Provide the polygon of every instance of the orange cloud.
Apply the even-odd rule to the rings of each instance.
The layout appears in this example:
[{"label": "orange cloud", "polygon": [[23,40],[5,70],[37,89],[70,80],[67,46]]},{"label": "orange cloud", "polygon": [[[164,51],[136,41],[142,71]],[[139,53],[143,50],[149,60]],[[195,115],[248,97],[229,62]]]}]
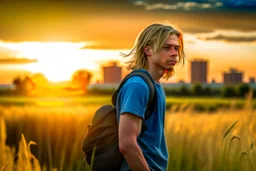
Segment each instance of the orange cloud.
[{"label": "orange cloud", "polygon": [[34,63],[38,62],[37,59],[20,58],[4,58],[0,59],[0,64],[21,64]]},{"label": "orange cloud", "polygon": [[210,33],[200,34],[196,34],[198,35],[197,38],[203,40],[209,40],[209,41],[213,40],[217,40],[231,42],[252,42],[252,43],[256,41],[256,32],[243,32],[239,31],[225,30],[220,30]]}]

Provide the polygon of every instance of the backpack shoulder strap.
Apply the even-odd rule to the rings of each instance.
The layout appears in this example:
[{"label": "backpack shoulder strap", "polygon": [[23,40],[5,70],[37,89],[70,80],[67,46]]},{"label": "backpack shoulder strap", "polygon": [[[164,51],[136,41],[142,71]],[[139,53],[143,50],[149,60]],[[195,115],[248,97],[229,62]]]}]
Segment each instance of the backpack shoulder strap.
[{"label": "backpack shoulder strap", "polygon": [[125,83],[130,77],[135,76],[139,76],[144,80],[148,87],[149,91],[149,99],[148,101],[146,110],[145,115],[145,119],[148,119],[151,115],[154,110],[156,102],[156,92],[153,79],[152,78],[149,74],[149,73],[139,70],[134,70],[123,79],[118,88],[114,93],[112,96],[112,102],[113,106],[116,106],[116,101],[118,93],[121,89]]}]

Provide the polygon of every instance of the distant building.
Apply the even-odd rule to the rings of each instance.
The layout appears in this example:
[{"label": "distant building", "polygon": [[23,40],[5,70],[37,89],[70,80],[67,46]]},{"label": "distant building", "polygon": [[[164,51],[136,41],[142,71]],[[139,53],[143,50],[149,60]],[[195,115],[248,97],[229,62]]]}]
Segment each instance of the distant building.
[{"label": "distant building", "polygon": [[226,72],[223,73],[224,80],[224,84],[238,84],[243,82],[243,73],[233,68],[231,68],[230,71]]},{"label": "distant building", "polygon": [[191,62],[191,83],[207,83],[207,78],[208,62],[205,60],[195,60]]},{"label": "distant building", "polygon": [[255,78],[254,77],[250,77],[249,79],[249,83],[254,84],[255,82]]},{"label": "distant building", "polygon": [[104,84],[119,84],[121,82],[122,76],[122,68],[118,66],[116,62],[112,62],[110,66],[104,66],[103,69],[103,74]]}]

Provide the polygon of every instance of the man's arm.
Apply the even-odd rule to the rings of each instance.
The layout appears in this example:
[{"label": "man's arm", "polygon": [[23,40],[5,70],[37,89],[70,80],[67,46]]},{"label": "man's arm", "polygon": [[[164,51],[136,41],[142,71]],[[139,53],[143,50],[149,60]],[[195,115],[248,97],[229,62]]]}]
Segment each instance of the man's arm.
[{"label": "man's arm", "polygon": [[149,167],[143,155],[142,151],[138,145],[137,142],[137,138],[141,130],[142,118],[139,117],[132,114],[126,113],[125,113],[120,116],[119,131],[119,149],[120,151],[124,156],[130,168],[134,171],[150,171]]}]

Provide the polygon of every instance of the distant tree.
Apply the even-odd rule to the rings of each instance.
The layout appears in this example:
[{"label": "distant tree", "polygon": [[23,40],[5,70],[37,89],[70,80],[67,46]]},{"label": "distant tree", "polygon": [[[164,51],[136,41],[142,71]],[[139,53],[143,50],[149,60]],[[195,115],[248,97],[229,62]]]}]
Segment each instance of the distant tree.
[{"label": "distant tree", "polygon": [[236,97],[237,95],[237,94],[234,87],[232,86],[224,86],[221,91],[221,95],[224,97]]},{"label": "distant tree", "polygon": [[47,86],[48,84],[49,86],[49,82],[47,78],[41,73],[37,73],[33,75],[32,76],[31,78],[33,82],[34,83],[37,90],[43,91]]},{"label": "distant tree", "polygon": [[21,89],[22,79],[19,77],[18,77],[14,78],[14,80],[12,81],[13,85],[15,85],[16,90],[17,90]]},{"label": "distant tree", "polygon": [[178,94],[178,90],[175,88],[171,88],[165,87],[164,90],[166,95],[169,96],[176,96]]},{"label": "distant tree", "polygon": [[212,95],[211,88],[208,86],[203,89],[203,94],[206,96],[211,96]]},{"label": "distant tree", "polygon": [[247,84],[243,83],[243,84],[238,85],[238,93],[239,97],[245,97],[245,95],[249,93],[250,89],[250,86]]},{"label": "distant tree", "polygon": [[35,74],[31,77],[33,81],[36,85],[45,85],[49,83],[48,79],[45,77],[46,76],[41,73],[37,73]]},{"label": "distant tree", "polygon": [[30,93],[34,90],[36,86],[32,79],[29,77],[27,76],[23,79],[19,78],[21,77],[16,77],[13,81],[14,86],[15,84],[16,91],[18,94],[22,94],[26,95]]},{"label": "distant tree", "polygon": [[178,92],[180,93],[177,93],[181,96],[189,96],[190,95],[190,91],[189,90],[186,86],[182,86],[179,90]]},{"label": "distant tree", "polygon": [[79,70],[75,72],[72,77],[72,83],[76,85],[75,86],[79,89],[84,91],[85,94],[87,92],[87,88],[90,82],[92,75],[89,71],[85,70]]},{"label": "distant tree", "polygon": [[26,93],[28,93],[35,89],[36,87],[36,86],[31,77],[27,76],[26,76],[22,82],[23,88],[24,89]]},{"label": "distant tree", "polygon": [[197,84],[193,84],[192,89],[193,94],[196,96],[203,96],[204,94],[202,86],[200,83],[195,83]]},{"label": "distant tree", "polygon": [[211,88],[211,95],[214,96],[221,96],[221,90],[222,92],[221,88]]}]

